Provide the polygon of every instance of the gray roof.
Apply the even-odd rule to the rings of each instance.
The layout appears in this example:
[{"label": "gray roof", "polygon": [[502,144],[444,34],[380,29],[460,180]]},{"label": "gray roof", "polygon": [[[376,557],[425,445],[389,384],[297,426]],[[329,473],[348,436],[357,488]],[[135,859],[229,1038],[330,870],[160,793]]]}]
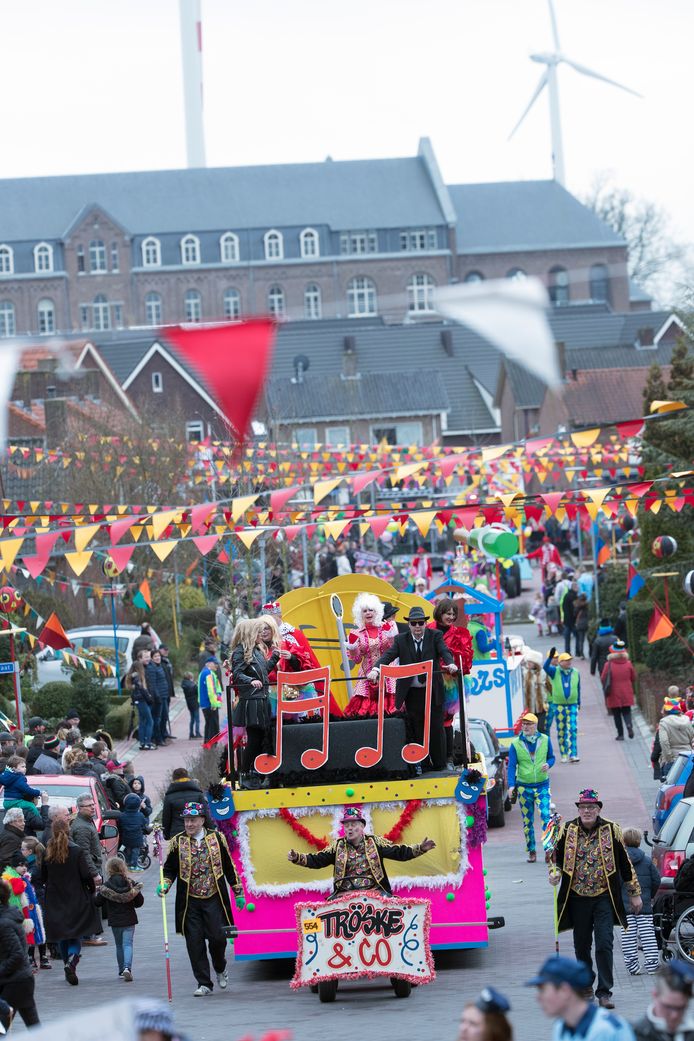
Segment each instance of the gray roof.
[{"label": "gray roof", "polygon": [[654,349],[637,349],[633,347],[616,347],[599,350],[588,348],[581,348],[567,351],[566,360],[567,370],[576,369],[580,371],[590,369],[620,369],[649,368],[652,364],[665,365],[670,364],[674,343],[665,343]]},{"label": "gray roof", "polygon": [[340,376],[322,377],[307,375],[301,383],[293,383],[285,378],[270,379],[266,386],[266,400],[271,420],[282,422],[300,420],[313,421],[370,417],[438,414],[449,411],[450,403],[441,375],[433,370],[419,369],[409,372],[369,372],[360,378],[344,379]]},{"label": "gray roof", "polygon": [[447,186],[458,215],[457,232],[457,246],[460,253],[509,252],[547,249],[625,246],[624,240],[588,208],[555,181],[528,181],[454,185]]},{"label": "gray roof", "polygon": [[[542,380],[532,374],[523,366],[509,359],[505,359],[503,365],[505,376],[509,383],[516,408],[539,408],[543,404],[547,386]],[[496,400],[499,404],[500,389],[498,389]]]},{"label": "gray roof", "polygon": [[119,331],[111,334],[105,333],[98,333],[90,337],[90,342],[96,346],[99,352],[119,383],[123,384],[142,359],[153,344],[158,341],[158,336],[153,332],[148,335],[138,332]]},{"label": "gray roof", "polygon": [[648,328],[655,335],[671,315],[670,311],[639,311],[623,313],[615,313],[606,308],[561,307],[553,309],[550,320],[555,338],[558,342],[564,342],[567,348],[591,348],[600,349],[620,346],[633,348],[640,330]]},{"label": "gray roof", "polygon": [[61,239],[80,213],[93,204],[102,208],[131,234],[138,234],[295,226],[326,225],[334,229],[402,228],[446,224],[422,157],[244,167],[169,170],[0,180],[0,241]]}]

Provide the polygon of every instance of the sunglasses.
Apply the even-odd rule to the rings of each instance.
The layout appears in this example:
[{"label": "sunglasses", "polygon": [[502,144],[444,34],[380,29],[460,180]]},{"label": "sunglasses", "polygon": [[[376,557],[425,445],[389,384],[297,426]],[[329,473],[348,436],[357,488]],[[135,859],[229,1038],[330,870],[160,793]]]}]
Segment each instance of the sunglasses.
[{"label": "sunglasses", "polygon": [[413,627],[422,627],[426,625],[425,621],[412,621],[408,624]]}]

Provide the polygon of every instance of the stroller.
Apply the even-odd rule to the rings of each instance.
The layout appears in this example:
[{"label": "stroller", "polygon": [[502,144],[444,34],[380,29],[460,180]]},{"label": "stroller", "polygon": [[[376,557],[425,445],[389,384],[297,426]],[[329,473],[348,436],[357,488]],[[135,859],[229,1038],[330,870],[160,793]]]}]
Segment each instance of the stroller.
[{"label": "stroller", "polygon": [[[145,841],[139,852],[137,866],[143,870],[148,869],[151,865],[152,860],[150,855],[149,846],[146,838]],[[117,855],[121,860],[125,861],[125,846],[121,845],[120,844]]]}]

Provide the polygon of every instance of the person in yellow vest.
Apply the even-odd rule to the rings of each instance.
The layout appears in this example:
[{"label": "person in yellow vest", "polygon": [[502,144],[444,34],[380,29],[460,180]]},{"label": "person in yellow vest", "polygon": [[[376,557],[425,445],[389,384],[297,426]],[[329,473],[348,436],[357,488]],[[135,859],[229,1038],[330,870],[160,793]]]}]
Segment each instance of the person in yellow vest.
[{"label": "person in yellow vest", "polygon": [[548,825],[551,809],[551,798],[549,780],[549,771],[554,764],[555,758],[550,739],[547,735],[538,732],[538,718],[533,712],[525,712],[521,719],[521,734],[511,742],[508,763],[508,788],[517,796],[521,812],[528,862],[533,863],[537,861],[534,823],[535,809],[539,811],[543,829]]},{"label": "person in yellow vest", "polygon": [[552,647],[543,667],[551,682],[550,707],[546,728],[549,734],[552,719],[556,720],[559,749],[562,763],[578,763],[580,759],[578,752],[577,738],[578,716],[581,700],[580,674],[572,664],[572,656],[568,653],[558,654],[557,665],[552,664],[557,650]]}]

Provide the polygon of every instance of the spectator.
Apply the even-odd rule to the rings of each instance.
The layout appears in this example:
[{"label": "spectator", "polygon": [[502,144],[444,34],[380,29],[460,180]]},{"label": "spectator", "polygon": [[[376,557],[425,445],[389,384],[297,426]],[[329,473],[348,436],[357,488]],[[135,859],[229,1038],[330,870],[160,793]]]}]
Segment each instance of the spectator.
[{"label": "spectator", "polygon": [[537,1000],[544,1013],[555,1020],[552,1035],[553,1041],[559,1041],[567,1037],[580,1038],[584,1041],[633,1041],[633,1033],[627,1022],[610,1011],[589,1002],[584,995],[590,987],[590,969],[582,962],[556,955],[547,959],[540,969],[538,974],[525,985],[537,987]]},{"label": "spectator", "polygon": [[107,746],[103,741],[95,740],[90,749],[90,763],[93,773],[100,779],[107,773],[107,769],[106,765],[110,757],[109,751]]},{"label": "spectator", "polygon": [[102,881],[102,850],[97,830],[94,822],[95,806],[93,797],[89,794],[82,794],[77,799],[77,814],[70,827],[70,839],[83,850],[86,862],[97,885]]},{"label": "spectator", "polygon": [[26,761],[18,755],[13,755],[7,761],[6,769],[0,774],[0,786],[4,786],[4,809],[20,805],[22,809],[26,806],[31,810],[33,806],[33,801],[41,795],[40,790],[29,786],[26,780]]},{"label": "spectator", "polygon": [[631,709],[634,704],[634,686],[636,675],[624,643],[616,641],[601,673],[601,678],[607,709],[612,713],[617,732],[616,741],[624,740],[624,724],[630,738],[634,738]]},{"label": "spectator", "polygon": [[513,1031],[506,1014],[510,1009],[510,1004],[503,994],[491,987],[485,987],[476,1001],[467,1003],[463,1009],[457,1041],[513,1041]]},{"label": "spectator", "polygon": [[132,703],[137,710],[138,716],[138,721],[137,725],[140,750],[149,750],[155,747],[152,742],[153,732],[153,722],[152,707],[154,700],[147,686],[144,662],[139,658],[131,667],[126,677],[125,686],[129,690]]},{"label": "spectator", "polygon": [[616,638],[626,643],[627,635],[627,617],[626,604],[623,600],[619,606],[619,612],[614,627]]},{"label": "spectator", "polygon": [[153,733],[153,742],[157,747],[166,743],[166,735],[164,729],[164,722],[165,702],[168,697],[168,680],[161,662],[161,657],[158,651],[154,651],[151,655],[149,662],[145,665],[145,674],[147,687],[152,699]]},{"label": "spectator", "polygon": [[270,579],[267,590],[269,600],[277,600],[285,593],[285,584],[282,564],[276,564],[272,569]]},{"label": "spectator", "polygon": [[353,570],[347,552],[346,547],[342,544],[336,555],[337,575],[340,576],[351,574]]},{"label": "spectator", "polygon": [[65,746],[63,750],[61,764],[63,772],[67,772],[71,755],[73,750],[80,745],[81,739],[81,734],[78,728],[73,728],[67,729],[65,740]]},{"label": "spectator", "polygon": [[694,1041],[694,1019],[689,1013],[689,1006],[692,995],[692,985],[694,978],[694,971],[691,966],[676,958],[664,964],[657,970],[654,989],[652,993],[652,1001],[643,1017],[634,1024],[635,1041]]},{"label": "spectator", "polygon": [[98,890],[95,901],[97,907],[103,907],[114,937],[119,975],[125,982],[132,982],[133,978],[132,969],[135,926],[139,923],[135,908],[143,906],[142,883],[136,883],[128,878],[125,864],[117,857],[112,857],[107,861],[106,868],[107,878],[102,887]]},{"label": "spectator", "polygon": [[40,1023],[34,997],[35,982],[29,958],[23,923],[24,919],[19,907],[10,906],[11,888],[4,880],[0,880],[0,997],[19,1012],[25,1025],[30,1027]]},{"label": "spectator", "polygon": [[134,641],[131,649],[132,661],[134,662],[138,660],[138,656],[141,651],[147,651],[151,652],[158,644],[158,638],[154,639],[156,635],[149,622],[145,622],[141,625],[140,634]]},{"label": "spectator", "polygon": [[[641,831],[635,828],[625,828],[623,832],[623,841],[641,889],[642,909],[637,915],[627,910],[627,930],[621,934],[622,951],[626,967],[630,975],[638,975],[640,971],[638,950],[640,945],[644,953],[646,972],[650,974],[657,970],[660,958],[654,927],[652,908],[652,902],[660,886],[660,873],[650,859],[640,847],[643,837]],[[627,909],[628,899],[627,888],[623,886],[622,893],[623,904]]]},{"label": "spectator", "polygon": [[165,707],[163,723],[163,731],[169,740],[172,739],[169,714],[170,710],[170,703],[171,699],[176,697],[175,691],[174,668],[169,656],[168,648],[165,644],[161,644],[158,650],[160,657],[161,664],[164,669],[167,678],[168,690],[168,694],[165,700]]},{"label": "spectator", "polygon": [[113,760],[109,760],[107,764],[107,773],[103,776],[102,781],[114,804],[122,809],[125,797],[131,792],[128,784],[123,777],[126,763],[119,763]]},{"label": "spectator", "polygon": [[576,640],[575,612],[575,605],[579,595],[578,582],[572,581],[564,596],[561,607],[564,630],[565,651],[571,654],[571,640],[572,634]]},{"label": "spectator", "polygon": [[207,661],[211,658],[216,658],[217,650],[217,644],[213,639],[209,637],[205,639],[203,647],[198,657],[198,672],[202,671]]},{"label": "spectator", "polygon": [[679,696],[670,696],[669,691],[677,688],[669,687],[668,693],[663,702],[663,713],[658,729],[658,734],[661,750],[660,758],[661,774],[664,778],[670,766],[680,753],[690,754],[694,734],[694,727],[688,718],[681,713]]},{"label": "spectator", "polygon": [[207,742],[219,732],[219,709],[222,703],[222,691],[218,674],[219,664],[214,656],[209,656],[198,678],[198,698],[205,722],[204,735],[204,741]]},{"label": "spectator", "polygon": [[198,782],[188,776],[188,771],[183,768],[175,768],[172,773],[172,779],[165,793],[162,809],[162,827],[164,838],[168,840],[184,831],[182,812],[186,804],[190,802],[197,802],[204,803],[204,797],[203,792]]},{"label": "spectator", "polygon": [[60,741],[57,736],[54,737],[44,738],[41,753],[35,761],[34,766],[35,773],[45,775],[54,775],[62,773],[61,758],[59,750]]},{"label": "spectator", "polygon": [[49,943],[58,944],[63,961],[66,980],[73,986],[79,983],[76,971],[81,955],[81,937],[95,934],[101,927],[93,900],[96,880],[86,859],[84,850],[69,839],[69,826],[63,818],[56,818],[53,822],[53,834],[47,845],[42,867],[42,881],[45,886],[46,898],[46,913],[45,917],[46,937]]},{"label": "spectator", "polygon": [[198,693],[198,687],[192,672],[188,671],[183,674],[182,687],[184,696],[189,714],[189,739],[198,738],[202,736],[200,732],[200,713]]},{"label": "spectator", "polygon": [[103,818],[117,821],[120,834],[120,840],[124,848],[125,863],[131,871],[138,871],[143,870],[138,864],[140,853],[145,843],[145,833],[150,830],[147,819],[141,808],[142,797],[132,792],[124,798],[123,810],[116,810],[104,811]]},{"label": "spectator", "polygon": [[31,774],[35,772],[35,765],[36,761],[42,753],[45,738],[43,734],[37,734],[32,738],[27,751],[26,765],[27,773]]},{"label": "spectator", "polygon": [[611,647],[614,642],[615,638],[614,632],[608,618],[603,618],[600,621],[596,636],[593,642],[591,651],[590,666],[591,675],[601,675],[607,659]]},{"label": "spectator", "polygon": [[588,629],[590,612],[588,600],[584,594],[579,593],[574,604],[574,622],[576,645],[576,658],[585,659],[584,650],[586,634]]},{"label": "spectator", "polygon": [[145,792],[145,783],[143,775],[138,775],[132,777],[129,783],[132,792],[139,796],[141,801],[140,808],[142,813],[149,819],[152,813],[152,806],[150,798]]},{"label": "spectator", "polygon": [[0,831],[0,870],[10,863],[14,854],[21,850],[22,842],[25,836],[25,821],[23,811],[18,807],[7,809],[3,818],[3,827]]}]

